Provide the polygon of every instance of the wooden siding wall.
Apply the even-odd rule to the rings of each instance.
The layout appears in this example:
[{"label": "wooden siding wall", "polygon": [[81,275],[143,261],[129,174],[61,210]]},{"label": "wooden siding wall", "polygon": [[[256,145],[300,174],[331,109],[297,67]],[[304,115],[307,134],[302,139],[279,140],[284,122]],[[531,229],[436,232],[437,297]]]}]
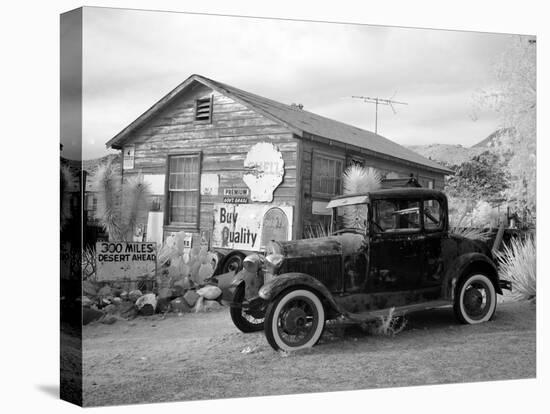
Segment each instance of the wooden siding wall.
[{"label": "wooden siding wall", "polygon": [[392,172],[397,174],[401,177],[409,177],[412,172],[418,178],[420,177],[434,180],[434,189],[443,190],[444,186],[444,175],[401,163],[347,150],[341,147],[326,144],[304,139],[302,145],[302,219],[304,228],[308,226],[314,226],[318,223],[322,223],[324,219],[323,216],[312,214],[312,205],[313,201],[329,201],[323,199],[312,197],[312,158],[315,150],[346,158],[346,167],[353,157],[364,160],[366,167],[373,167],[380,171],[383,177]]},{"label": "wooden siding wall", "polygon": [[[282,154],[285,164],[284,180],[274,192],[274,203],[295,204],[297,141],[289,130],[239,103],[204,86],[200,85],[178,98],[140,129],[132,134],[132,138],[127,144],[135,144],[134,170],[124,170],[124,177],[139,173],[166,175],[168,155],[189,152],[202,152],[201,173],[214,173],[219,175],[219,195],[200,195],[200,230],[212,230],[213,225],[212,207],[214,203],[223,201],[223,189],[228,188],[248,188],[242,179],[244,170],[243,166],[246,154],[256,142],[269,142],[274,144]],[[211,123],[194,122],[195,99],[210,96],[213,92],[213,110]],[[146,221],[146,217],[141,217],[140,221]],[[161,206],[163,211],[165,207],[164,201]],[[195,228],[186,230],[199,230]]]}]

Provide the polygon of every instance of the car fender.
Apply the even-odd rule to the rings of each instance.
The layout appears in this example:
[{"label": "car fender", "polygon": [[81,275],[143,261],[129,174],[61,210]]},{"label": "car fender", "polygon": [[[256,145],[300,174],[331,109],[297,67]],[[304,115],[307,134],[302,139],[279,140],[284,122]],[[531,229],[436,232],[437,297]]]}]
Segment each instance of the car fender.
[{"label": "car fender", "polygon": [[258,273],[254,273],[250,272],[243,268],[235,276],[231,282],[229,287],[229,291],[232,298],[237,287],[244,283],[245,285],[245,299],[250,299],[254,297],[258,296],[258,292],[263,282],[263,277]]},{"label": "car fender", "polygon": [[457,257],[450,265],[444,276],[442,286],[442,298],[447,299],[454,300],[454,295],[456,286],[460,277],[467,273],[477,270],[484,271],[490,278],[495,288],[496,293],[503,294],[499,282],[497,269],[493,261],[487,256],[478,252],[470,252]]},{"label": "car fender", "polygon": [[266,301],[270,301],[277,297],[281,293],[291,287],[296,287],[300,286],[311,290],[315,293],[318,294],[321,300],[339,313],[344,313],[335,301],[332,295],[326,286],[318,280],[308,274],[294,272],[278,275],[263,285],[259,291],[259,296]]}]

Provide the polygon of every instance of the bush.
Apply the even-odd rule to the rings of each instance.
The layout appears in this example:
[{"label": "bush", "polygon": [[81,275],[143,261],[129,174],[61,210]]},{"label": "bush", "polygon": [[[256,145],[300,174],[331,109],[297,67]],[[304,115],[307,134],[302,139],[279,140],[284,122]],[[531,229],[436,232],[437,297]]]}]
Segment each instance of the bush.
[{"label": "bush", "polygon": [[497,257],[500,264],[499,272],[501,278],[512,282],[512,297],[517,300],[531,300],[536,298],[536,248],[533,235],[523,239],[518,238],[512,239],[509,245],[505,245],[502,252],[497,253]]},{"label": "bush", "polygon": [[395,316],[395,308],[393,307],[389,309],[387,316],[380,316],[377,320],[364,323],[360,326],[363,330],[372,335],[383,336],[394,336],[398,334],[403,331],[407,324],[407,320],[403,317]]}]

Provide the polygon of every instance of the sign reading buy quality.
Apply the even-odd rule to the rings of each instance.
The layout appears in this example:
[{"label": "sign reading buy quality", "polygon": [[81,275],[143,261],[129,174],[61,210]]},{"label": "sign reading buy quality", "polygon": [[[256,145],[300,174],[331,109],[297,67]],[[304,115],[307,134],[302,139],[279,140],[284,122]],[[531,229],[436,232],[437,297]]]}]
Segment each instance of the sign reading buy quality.
[{"label": "sign reading buy quality", "polygon": [[96,242],[96,270],[98,280],[110,280],[129,279],[133,280],[147,275],[156,269],[156,243],[152,242]]},{"label": "sign reading buy quality", "polygon": [[293,210],[292,206],[282,205],[266,205],[244,204],[237,205],[227,204],[214,204],[214,226],[211,241],[213,247],[242,250],[257,251],[264,249],[266,244],[271,240],[290,240],[292,236],[292,222]]}]

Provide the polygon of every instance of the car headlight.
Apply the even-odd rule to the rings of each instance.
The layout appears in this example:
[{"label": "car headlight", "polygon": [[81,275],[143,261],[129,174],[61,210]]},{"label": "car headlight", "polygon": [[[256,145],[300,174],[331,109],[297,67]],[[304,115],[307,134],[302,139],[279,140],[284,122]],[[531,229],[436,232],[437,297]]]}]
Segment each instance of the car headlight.
[{"label": "car headlight", "polygon": [[275,253],[267,256],[266,256],[265,260],[268,271],[269,271],[271,267],[272,269],[277,270],[283,262],[284,256],[280,254]]},{"label": "car headlight", "polygon": [[265,266],[264,283],[268,282],[274,278],[283,262],[284,256],[280,254],[274,253],[275,254],[270,254],[266,256],[265,261]]},{"label": "car headlight", "polygon": [[253,254],[246,257],[243,262],[243,268],[247,271],[251,273],[257,273],[259,269],[260,269],[262,265],[264,260],[260,255],[256,254]]}]

